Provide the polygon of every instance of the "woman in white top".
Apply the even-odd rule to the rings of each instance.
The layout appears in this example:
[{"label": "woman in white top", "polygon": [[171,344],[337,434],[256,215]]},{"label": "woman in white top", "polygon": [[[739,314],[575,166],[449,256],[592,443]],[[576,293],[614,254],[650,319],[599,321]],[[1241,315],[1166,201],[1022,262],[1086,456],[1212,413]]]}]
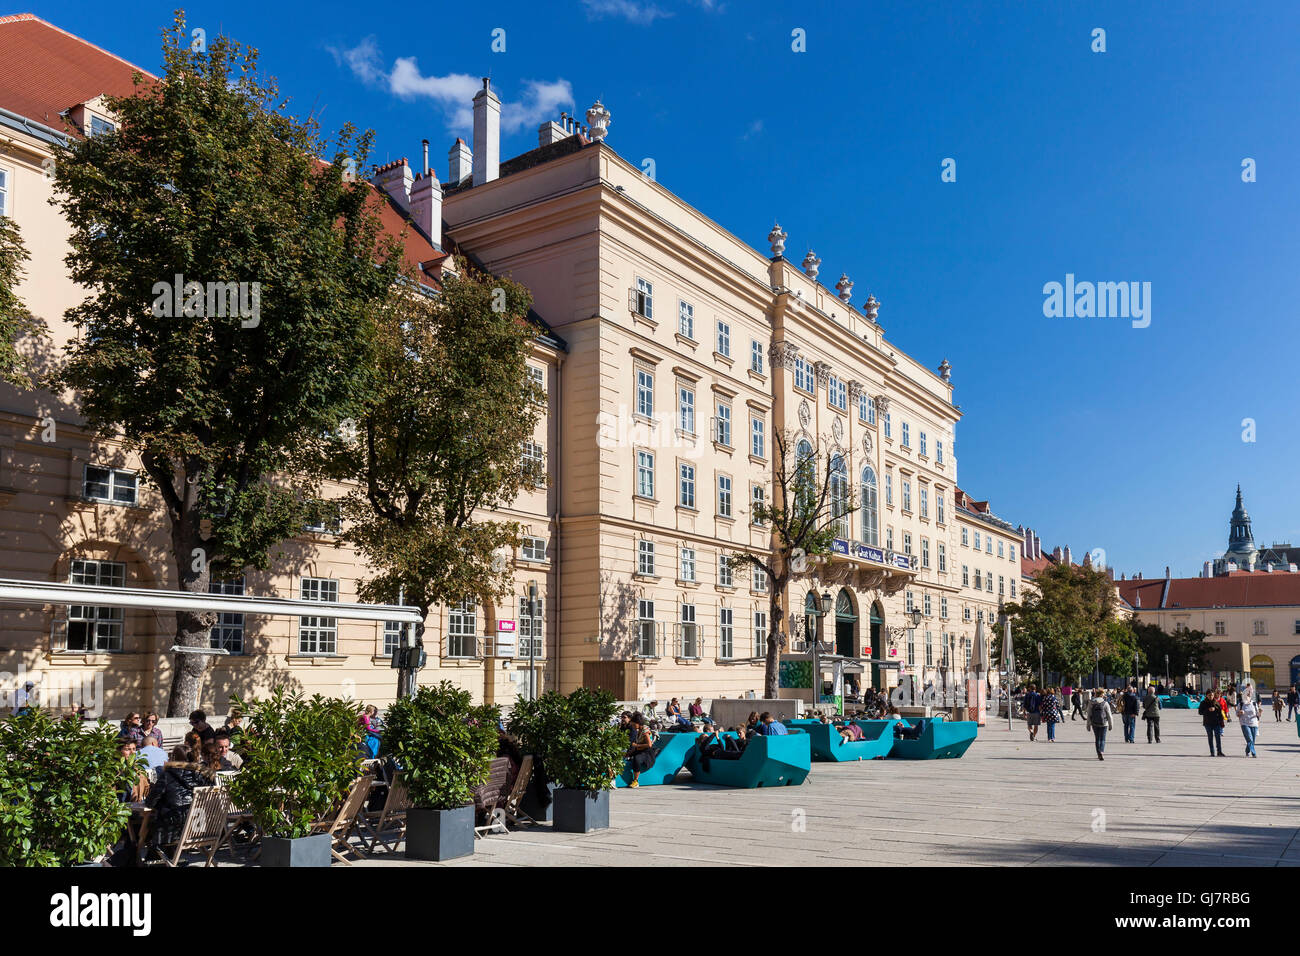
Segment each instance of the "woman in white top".
[{"label": "woman in white top", "polygon": [[1258,705],[1248,689],[1239,694],[1239,702],[1236,709],[1241,728],[1246,742],[1246,754],[1252,757],[1257,757],[1255,745],[1259,724],[1259,710]]}]

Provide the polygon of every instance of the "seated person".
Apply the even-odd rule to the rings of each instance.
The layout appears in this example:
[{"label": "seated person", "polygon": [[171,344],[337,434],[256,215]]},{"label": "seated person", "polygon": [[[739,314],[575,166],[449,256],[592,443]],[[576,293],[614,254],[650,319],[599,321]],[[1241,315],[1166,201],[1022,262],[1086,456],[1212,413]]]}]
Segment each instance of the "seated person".
[{"label": "seated person", "polygon": [[671,718],[679,717],[683,715],[677,698],[672,698],[665,710],[665,715]]},{"label": "seated person", "polygon": [[150,789],[145,804],[155,812],[149,835],[150,845],[157,846],[176,842],[193,801],[193,789],[213,785],[213,772],[195,759],[201,757],[181,745],[173,750],[170,759],[158,773],[157,783]]},{"label": "seated person", "polygon": [[138,803],[144,800],[149,790],[150,785],[143,761],[138,756],[135,741],[128,739],[123,739],[119,741],[118,752],[120,757],[130,765],[133,771],[132,775],[134,782],[126,785],[118,793],[119,800],[125,803]]},{"label": "seated person", "polygon": [[162,736],[161,732],[154,730],[145,739],[145,746],[139,749],[138,753],[146,762],[150,770],[157,770],[167,762],[167,753],[161,748]]},{"label": "seated person", "polygon": [[896,738],[900,739],[913,740],[920,739],[924,729],[924,724],[919,722],[914,726],[910,726],[905,720],[901,720],[894,728]]},{"label": "seated person", "polygon": [[689,715],[692,720],[698,719],[702,719],[707,723],[711,723],[711,719],[704,711],[701,697],[697,697],[694,702],[689,706]]},{"label": "seated person", "polygon": [[213,741],[221,771],[239,771],[242,766],[242,757],[231,749],[232,742],[228,732],[224,728],[218,731]]},{"label": "seated person", "polygon": [[638,713],[633,715],[631,719],[633,731],[635,736],[629,750],[626,755],[630,762],[633,775],[628,787],[639,787],[639,775],[653,766],[655,759],[653,749],[654,735],[646,728],[643,716]]},{"label": "seated person", "polygon": [[765,736],[771,736],[788,735],[789,731],[782,722],[775,720],[769,712],[764,712],[760,716],[760,728],[759,733]]},{"label": "seated person", "polygon": [[855,722],[849,722],[839,728],[840,734],[843,740],[847,743],[857,742],[864,739],[861,728]]}]

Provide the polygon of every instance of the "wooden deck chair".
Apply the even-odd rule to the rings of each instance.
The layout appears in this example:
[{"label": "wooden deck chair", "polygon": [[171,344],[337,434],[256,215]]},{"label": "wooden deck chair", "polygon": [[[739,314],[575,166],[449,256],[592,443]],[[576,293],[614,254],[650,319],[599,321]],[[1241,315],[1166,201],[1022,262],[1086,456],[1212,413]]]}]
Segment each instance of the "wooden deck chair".
[{"label": "wooden deck chair", "polygon": [[179,837],[170,855],[164,854],[164,862],[171,867],[178,866],[182,854],[188,851],[207,852],[205,866],[215,865],[214,855],[226,836],[228,819],[231,807],[229,795],[224,788],[212,786],[195,788],[191,805]]},{"label": "wooden deck chair", "polygon": [[358,820],[360,829],[369,836],[367,851],[373,853],[377,844],[395,850],[397,845],[405,838],[407,810],[411,807],[411,800],[399,770],[389,787],[383,808],[378,812],[363,813]]},{"label": "wooden deck chair", "polygon": [[313,834],[327,833],[332,837],[331,856],[348,865],[352,864],[345,854],[354,853],[364,860],[365,855],[363,851],[349,843],[349,838],[358,825],[358,820],[364,809],[364,803],[374,779],[370,774],[359,778],[354,782],[347,795],[333,816],[317,823],[312,829]]},{"label": "wooden deck chair", "polygon": [[476,811],[484,815],[485,821],[484,825],[475,826],[476,836],[481,836],[488,832],[506,832],[504,814],[497,812],[506,795],[504,791],[509,776],[510,766],[509,758],[502,757],[491,760],[488,778],[474,790],[474,799]]},{"label": "wooden deck chair", "polygon": [[508,822],[518,825],[524,824],[535,825],[536,821],[522,809],[522,804],[531,781],[533,769],[533,755],[525,755],[522,759],[521,765],[513,786],[502,805],[502,809]]}]

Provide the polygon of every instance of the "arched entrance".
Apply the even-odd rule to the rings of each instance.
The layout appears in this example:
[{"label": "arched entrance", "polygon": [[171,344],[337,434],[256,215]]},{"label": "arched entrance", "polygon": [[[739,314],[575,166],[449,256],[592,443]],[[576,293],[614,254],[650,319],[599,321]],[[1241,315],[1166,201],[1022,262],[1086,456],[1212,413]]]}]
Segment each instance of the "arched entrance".
[{"label": "arched entrance", "polygon": [[857,657],[855,636],[857,617],[850,592],[842,588],[837,596],[835,604],[835,654],[844,657]]},{"label": "arched entrance", "polygon": [[1290,677],[1290,684],[1292,684],[1300,686],[1300,654],[1291,659],[1289,663]]},{"label": "arched entrance", "polygon": [[[875,661],[885,659],[883,610],[878,602],[871,605],[870,612],[870,636],[871,656]],[[883,675],[880,665],[873,663],[871,669],[872,687],[879,689],[883,687]]]}]

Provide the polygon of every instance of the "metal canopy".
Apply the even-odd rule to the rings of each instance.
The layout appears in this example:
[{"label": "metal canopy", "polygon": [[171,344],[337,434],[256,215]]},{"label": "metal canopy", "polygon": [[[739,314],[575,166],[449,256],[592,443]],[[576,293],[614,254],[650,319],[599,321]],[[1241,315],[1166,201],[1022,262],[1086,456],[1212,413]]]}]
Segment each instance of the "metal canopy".
[{"label": "metal canopy", "polygon": [[350,603],[332,603],[220,594],[193,594],[186,592],[53,583],[0,578],[0,603],[44,605],[49,604],[71,604],[158,610],[256,614],[272,616],[313,616],[352,620],[418,624],[422,620],[417,607]]}]

